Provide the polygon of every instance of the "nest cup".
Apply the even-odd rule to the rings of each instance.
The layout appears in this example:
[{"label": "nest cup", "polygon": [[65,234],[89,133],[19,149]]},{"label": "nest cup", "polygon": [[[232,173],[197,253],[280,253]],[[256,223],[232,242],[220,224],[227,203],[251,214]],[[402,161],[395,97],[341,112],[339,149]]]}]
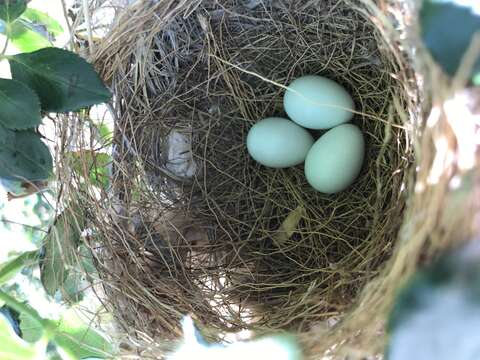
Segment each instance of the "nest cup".
[{"label": "nest cup", "polygon": [[[455,172],[451,172],[429,192],[415,192],[416,184],[426,179],[434,162],[434,141],[439,132],[424,128],[417,83],[409,55],[401,51],[393,30],[393,14],[368,1],[208,1],[163,1],[141,2],[121,10],[108,36],[97,47],[93,60],[114,93],[115,130],[112,187],[102,203],[92,196],[88,208],[102,250],[96,252],[97,265],[110,307],[127,332],[155,343],[182,336],[179,321],[184,314],[193,314],[207,335],[218,339],[223,333],[249,329],[260,333],[283,329],[299,334],[307,353],[319,355],[336,344],[362,355],[376,352],[383,346],[382,325],[396,290],[418,265],[452,242],[445,233],[429,239],[442,223],[458,227],[458,220],[435,217],[450,191],[446,185]],[[245,144],[247,132],[255,122],[270,116],[285,116],[282,104],[285,88],[293,79],[310,74],[325,76],[343,85],[355,99],[356,111],[352,122],[361,128],[366,140],[366,158],[361,174],[349,189],[331,196],[314,191],[306,182],[302,166],[274,170],[255,163],[248,155]],[[429,207],[432,222],[418,217],[420,207],[433,198],[440,199]]]}]

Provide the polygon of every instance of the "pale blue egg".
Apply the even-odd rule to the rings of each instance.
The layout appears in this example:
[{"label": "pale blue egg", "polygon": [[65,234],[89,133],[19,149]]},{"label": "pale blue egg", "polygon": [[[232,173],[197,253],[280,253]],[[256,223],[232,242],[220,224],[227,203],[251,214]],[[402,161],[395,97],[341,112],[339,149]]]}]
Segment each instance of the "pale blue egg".
[{"label": "pale blue egg", "polygon": [[329,194],[336,193],[345,189],[353,183],[359,174],[363,163],[365,151],[365,145],[362,133],[357,126],[350,124],[343,124],[332,129],[327,132],[317,140],[310,150],[305,161],[305,175],[307,180],[312,187],[318,191]]},{"label": "pale blue egg", "polygon": [[354,103],[348,92],[340,85],[334,81],[321,76],[309,75],[294,80],[288,87],[284,96],[284,108],[291,120],[304,127],[312,129],[328,129],[350,121],[353,116]]},{"label": "pale blue egg", "polygon": [[308,131],[287,119],[276,117],[270,117],[257,122],[250,130],[247,137],[247,149],[252,158],[264,166],[275,168],[283,168],[297,165],[303,162],[314,141],[312,137]]}]

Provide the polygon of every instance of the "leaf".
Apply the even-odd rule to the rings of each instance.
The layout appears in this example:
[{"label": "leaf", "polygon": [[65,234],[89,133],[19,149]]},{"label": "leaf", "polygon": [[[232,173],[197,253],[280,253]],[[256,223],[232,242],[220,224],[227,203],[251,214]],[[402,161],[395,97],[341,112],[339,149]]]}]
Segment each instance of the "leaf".
[{"label": "leaf", "polygon": [[83,300],[84,296],[85,283],[84,283],[81,271],[75,268],[69,271],[67,278],[64,284],[61,288],[62,299],[69,303],[75,303],[79,302]]},{"label": "leaf", "polygon": [[10,40],[17,49],[23,52],[30,52],[38,50],[44,48],[53,46],[52,44],[48,39],[48,33],[42,35],[41,29],[36,28],[35,25],[24,21],[17,21],[11,25],[8,35]]},{"label": "leaf", "polygon": [[[444,252],[437,255],[434,261],[418,270],[397,292],[388,320],[387,327],[389,338],[387,356],[389,360],[457,359],[477,359],[479,354],[480,334],[478,330],[480,326],[480,259],[479,253],[480,245],[479,240],[474,238],[458,249],[450,248]],[[468,190],[468,183],[462,191]]]},{"label": "leaf", "polygon": [[18,180],[7,180],[9,179],[0,178],[0,184],[4,189],[6,191],[16,195],[23,194],[24,194],[26,189],[25,188],[23,182]]},{"label": "leaf", "polygon": [[48,33],[53,34],[51,35],[57,36],[61,35],[64,31],[60,23],[46,13],[40,11],[32,8],[27,8],[23,13],[21,17],[28,20],[33,23],[39,25],[43,25]]},{"label": "leaf", "polygon": [[75,354],[79,359],[91,357],[98,357],[102,358],[107,356],[110,357],[113,350],[111,343],[106,338],[103,334],[91,327],[79,318],[75,311],[77,310],[73,308],[63,313],[58,328],[58,332],[54,339],[55,343],[62,348],[67,349],[69,353]]},{"label": "leaf", "polygon": [[94,264],[93,253],[92,255],[92,250],[83,244],[82,243],[79,247],[79,255],[81,259],[82,270],[89,276],[97,272],[97,270]]},{"label": "leaf", "polygon": [[62,287],[68,275],[69,268],[76,264],[77,257],[76,253],[78,244],[84,224],[82,216],[77,218],[76,214],[72,213],[72,209],[68,208],[58,216],[44,240],[44,246],[45,252],[44,256],[41,260],[41,280],[46,292],[53,297],[57,290]]},{"label": "leaf", "polygon": [[0,308],[0,315],[2,315],[8,320],[14,331],[18,336],[21,336],[21,331],[19,325],[19,318],[18,313],[13,310],[6,305],[5,305]]},{"label": "leaf", "polygon": [[70,159],[70,163],[73,170],[78,174],[90,180],[91,184],[106,189],[109,187],[110,181],[110,173],[109,166],[112,162],[111,156],[105,153],[100,153],[90,150],[83,150],[76,152],[70,152],[68,155]]},{"label": "leaf", "polygon": [[29,305],[21,302],[17,300],[13,297],[0,289],[0,301],[2,301],[12,309],[16,311],[16,312],[20,314],[24,313],[31,317],[38,324],[44,328],[51,328],[49,321],[42,318],[35,309],[34,309]]},{"label": "leaf", "polygon": [[[448,74],[452,76],[456,74],[462,60],[472,41],[473,36],[480,28],[480,13],[474,13],[474,1],[470,5],[465,2],[461,4],[458,0],[425,0],[420,11],[420,23],[422,40],[434,59],[443,69]],[[474,68],[474,73],[480,73],[480,59],[477,59]]]},{"label": "leaf", "polygon": [[0,122],[0,148],[4,146],[6,143],[9,136],[11,136],[11,135],[8,129],[6,129]]},{"label": "leaf", "polygon": [[32,131],[14,131],[6,129],[7,134],[7,138],[4,144],[0,149],[0,177],[12,180],[18,179],[32,181],[47,180],[51,173],[53,168],[53,161],[48,148],[41,140],[39,135]]},{"label": "leaf", "polygon": [[38,251],[34,250],[36,251],[31,251],[25,252],[13,259],[3,264],[0,268],[0,284],[3,284],[12,278],[20,271],[25,267],[34,265],[38,263]]},{"label": "leaf", "polygon": [[36,321],[32,317],[25,313],[20,313],[20,327],[23,339],[28,342],[34,343],[41,339],[44,332],[43,327]]},{"label": "leaf", "polygon": [[108,101],[112,95],[102,82],[92,66],[79,56],[71,52],[56,48],[46,48],[30,53],[20,54],[8,57],[13,78],[24,83],[33,89],[40,97],[42,109],[46,111],[63,112],[77,110],[81,108]]},{"label": "leaf", "polygon": [[8,23],[12,23],[16,19],[25,11],[27,0],[0,0],[0,18]]},{"label": "leaf", "polygon": [[103,142],[108,143],[112,141],[113,137],[113,133],[112,131],[106,124],[102,123],[98,125],[98,127],[101,139]]},{"label": "leaf", "polygon": [[280,245],[288,240],[296,231],[299,223],[302,218],[306,215],[306,209],[302,206],[298,206],[296,209],[292,210],[282,223],[273,239],[276,245]]},{"label": "leaf", "polygon": [[0,122],[4,127],[15,130],[20,129],[26,129],[31,128],[40,124],[42,119],[40,111],[40,101],[36,93],[26,86],[18,81],[7,79],[0,79]]},{"label": "leaf", "polygon": [[0,315],[0,359],[19,360],[31,360],[43,358],[46,350],[46,343],[42,346],[36,346],[26,342],[17,336],[7,320],[4,316]]}]

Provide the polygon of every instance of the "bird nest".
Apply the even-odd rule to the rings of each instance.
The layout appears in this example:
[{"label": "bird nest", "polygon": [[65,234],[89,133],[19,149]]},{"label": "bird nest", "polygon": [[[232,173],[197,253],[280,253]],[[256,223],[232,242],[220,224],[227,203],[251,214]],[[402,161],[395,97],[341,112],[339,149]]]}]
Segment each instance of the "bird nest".
[{"label": "bird nest", "polygon": [[[450,241],[434,242],[424,231],[434,231],[436,222],[423,215],[418,219],[419,204],[429,203],[434,213],[442,207],[442,201],[427,203],[433,199],[443,199],[449,190],[443,187],[427,192],[417,192],[419,180],[425,180],[435,160],[429,151],[435,148],[435,130],[424,129],[417,82],[409,56],[401,50],[392,28],[402,26],[394,18],[393,8],[379,9],[372,1],[314,1],[224,0],[183,1],[161,0],[153,3],[142,1],[121,11],[107,38],[99,44],[93,60],[114,93],[115,130],[112,186],[102,200],[85,195],[95,235],[97,265],[111,307],[125,328],[158,341],[181,336],[179,321],[184,314],[193,314],[209,337],[249,329],[259,332],[283,329],[299,333],[308,351],[317,353],[344,342],[375,350],[382,344],[381,325],[399,283],[421,262]],[[306,182],[302,165],[282,170],[264,167],[250,159],[245,146],[247,132],[256,121],[269,116],[285,116],[282,104],[285,87],[294,79],[307,74],[321,75],[337,81],[347,89],[355,101],[356,111],[352,122],[362,129],[367,146],[363,169],[352,187],[331,196],[314,191]],[[408,236],[414,237],[413,243],[398,245]]]}]

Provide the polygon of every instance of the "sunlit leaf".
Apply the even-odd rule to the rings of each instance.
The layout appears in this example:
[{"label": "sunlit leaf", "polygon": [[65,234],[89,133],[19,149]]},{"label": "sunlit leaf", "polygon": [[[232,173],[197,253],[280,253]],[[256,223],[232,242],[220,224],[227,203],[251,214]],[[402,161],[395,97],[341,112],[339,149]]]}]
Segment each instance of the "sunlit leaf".
[{"label": "sunlit leaf", "polygon": [[103,141],[108,143],[109,142],[113,139],[113,133],[111,129],[105,124],[104,125],[103,123],[99,125],[99,131],[101,138]]},{"label": "sunlit leaf", "polygon": [[30,21],[35,24],[44,26],[47,32],[55,36],[61,35],[64,31],[62,27],[59,22],[47,14],[36,9],[31,8],[27,8],[23,13],[21,17]]},{"label": "sunlit leaf", "polygon": [[42,326],[36,321],[32,317],[25,313],[20,313],[20,328],[22,333],[22,337],[26,342],[34,343],[41,339],[44,332]]},{"label": "sunlit leaf", "polygon": [[23,340],[17,335],[15,333],[7,319],[2,315],[0,315],[0,359],[11,360],[32,360],[45,358],[44,357],[46,350],[46,342],[36,345],[30,344]]},{"label": "sunlit leaf", "polygon": [[0,266],[0,285],[6,282],[12,278],[26,266],[31,266],[38,263],[38,251],[34,250],[36,251],[31,251],[25,252],[13,259],[1,265]]},{"label": "sunlit leaf", "polygon": [[105,153],[100,153],[89,150],[82,150],[84,151],[71,152],[67,155],[70,159],[71,166],[74,171],[85,178],[88,178],[93,185],[107,189],[110,183],[110,173],[109,166],[112,162],[111,156]]},{"label": "sunlit leaf", "polygon": [[20,54],[8,57],[13,79],[23,82],[34,90],[40,97],[42,109],[48,111],[60,112],[73,111],[96,104],[109,101],[111,94],[102,82],[92,65],[76,54],[68,51],[56,48],[46,48],[30,53]]},{"label": "sunlit leaf", "polygon": [[19,50],[23,52],[30,52],[38,50],[44,48],[52,46],[52,43],[39,31],[42,29],[37,29],[34,25],[23,21],[17,21],[11,25],[9,33],[9,37],[13,45]]},{"label": "sunlit leaf", "polygon": [[56,344],[74,354],[80,359],[91,357],[110,357],[113,350],[112,344],[106,338],[106,337],[80,319],[74,307],[63,314],[58,327],[58,332],[54,340]]}]

